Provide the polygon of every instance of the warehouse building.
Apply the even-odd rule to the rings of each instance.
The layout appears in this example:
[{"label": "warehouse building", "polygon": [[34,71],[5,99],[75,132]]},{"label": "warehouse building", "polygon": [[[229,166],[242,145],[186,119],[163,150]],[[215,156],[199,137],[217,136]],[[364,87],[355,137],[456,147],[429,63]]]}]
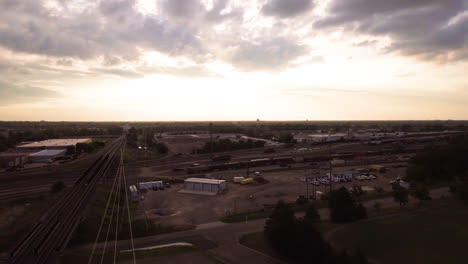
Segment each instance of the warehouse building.
[{"label": "warehouse building", "polygon": [[36,142],[32,142],[25,144],[20,145],[15,148],[19,149],[24,150],[47,149],[66,149],[67,147],[74,146],[79,143],[87,143],[91,142],[91,138],[80,138],[78,139],[50,139]]},{"label": "warehouse building", "polygon": [[5,169],[21,167],[22,166],[28,162],[28,156],[32,153],[18,152],[3,152],[5,153],[0,153],[0,168],[4,168]]},{"label": "warehouse building", "polygon": [[51,149],[47,150],[43,150],[29,155],[29,161],[33,162],[34,163],[44,163],[52,161],[59,157],[65,156],[66,152],[66,149]]},{"label": "warehouse building", "polygon": [[226,181],[224,180],[209,179],[201,178],[189,178],[184,181],[184,190],[193,192],[210,193],[215,194],[220,193],[226,189]]}]

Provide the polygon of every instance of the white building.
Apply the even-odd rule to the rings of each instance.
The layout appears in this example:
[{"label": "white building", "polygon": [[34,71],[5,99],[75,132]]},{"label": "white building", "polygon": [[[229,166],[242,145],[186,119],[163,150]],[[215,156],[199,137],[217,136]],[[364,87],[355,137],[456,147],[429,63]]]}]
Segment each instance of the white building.
[{"label": "white building", "polygon": [[34,163],[43,163],[47,162],[52,161],[57,158],[63,156],[65,156],[67,150],[63,149],[49,149],[47,150],[43,150],[29,155],[29,161],[33,162]]},{"label": "white building", "polygon": [[184,181],[184,189],[186,190],[200,192],[216,193],[220,193],[224,190],[226,189],[226,181],[224,180],[209,179],[201,178],[189,178]]},{"label": "white building", "polygon": [[76,146],[76,144],[81,143],[87,143],[91,142],[91,138],[80,138],[76,139],[51,139],[35,142],[20,145],[16,147],[18,149],[25,150],[46,149],[65,149],[70,146]]},{"label": "white building", "polygon": [[146,190],[157,189],[163,186],[163,182],[161,181],[152,181],[148,182],[139,182],[138,185],[139,189],[142,190]]}]

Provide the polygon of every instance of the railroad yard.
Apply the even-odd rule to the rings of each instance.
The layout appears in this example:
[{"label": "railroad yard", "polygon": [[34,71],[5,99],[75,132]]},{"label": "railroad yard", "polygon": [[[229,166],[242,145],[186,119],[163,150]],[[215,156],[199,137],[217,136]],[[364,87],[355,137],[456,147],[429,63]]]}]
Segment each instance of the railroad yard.
[{"label": "railroad yard", "polygon": [[[0,188],[1,207],[2,257],[8,263],[26,263],[33,258],[39,256],[35,263],[45,263],[54,255],[53,250],[64,250],[72,237],[66,233],[74,231],[80,224],[79,218],[87,204],[92,197],[94,188],[99,185],[101,189],[110,188],[117,169],[128,175],[125,181],[132,203],[132,221],[148,222],[175,230],[183,230],[216,222],[225,217],[270,209],[280,200],[293,204],[300,196],[319,201],[331,190],[343,186],[351,191],[357,188],[363,192],[362,199],[370,199],[387,194],[391,191],[391,183],[405,177],[408,160],[428,143],[435,145],[444,143],[450,134],[438,134],[397,138],[388,142],[371,143],[364,140],[354,140],[316,143],[304,142],[293,144],[269,144],[262,147],[195,154],[189,150],[209,143],[211,139],[208,134],[168,136],[163,141],[169,150],[167,155],[158,159],[133,161],[124,165],[115,166],[120,157],[120,163],[125,163],[124,156],[120,156],[120,143],[108,144],[102,149],[70,163],[31,169],[0,173],[2,184]],[[188,178],[220,180],[224,187],[216,192],[188,191],[184,182]],[[66,187],[61,193],[51,193],[51,185],[59,181]],[[227,139],[257,140],[249,137],[244,138],[236,134],[226,134]],[[108,173],[100,172],[102,166],[110,166]],[[132,151],[148,151],[139,146]],[[122,142],[115,137],[108,142]],[[14,236],[19,234],[22,239],[12,240]],[[221,133],[216,140],[223,137]],[[245,221],[250,221],[246,215]]]}]

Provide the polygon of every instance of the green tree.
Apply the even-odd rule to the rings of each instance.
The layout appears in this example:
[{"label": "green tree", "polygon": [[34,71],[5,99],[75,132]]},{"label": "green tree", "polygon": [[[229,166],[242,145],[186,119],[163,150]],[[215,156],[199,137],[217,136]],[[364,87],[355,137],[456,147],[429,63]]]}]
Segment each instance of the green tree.
[{"label": "green tree", "polygon": [[359,204],[358,204],[355,210],[355,215],[357,219],[366,219],[367,217],[367,210],[365,206],[361,203]]},{"label": "green tree", "polygon": [[403,187],[402,187],[398,184],[397,184],[394,186],[393,193],[394,200],[400,204],[400,206],[405,205],[408,203],[409,195],[409,193],[407,189]]},{"label": "green tree", "polygon": [[463,177],[456,177],[456,179],[455,181],[450,187],[451,192],[454,194],[455,198],[462,200],[468,200],[468,171],[465,173]]},{"label": "green tree", "polygon": [[286,132],[282,132],[284,133],[280,133],[278,137],[278,141],[282,143],[295,143],[294,136],[293,137],[292,133]]},{"label": "green tree", "polygon": [[50,192],[51,190],[51,193],[56,193],[60,192],[66,187],[64,183],[61,181],[59,181],[55,183],[51,186]]},{"label": "green tree", "polygon": [[288,259],[289,263],[305,264],[314,261],[314,263],[334,263],[336,259],[333,248],[325,241],[320,233],[314,227],[310,222],[299,220],[294,216],[294,213],[290,206],[281,201],[279,201],[267,221],[264,230],[264,234],[267,242],[276,253]]},{"label": "green tree", "polygon": [[375,210],[376,210],[378,214],[380,214],[381,206],[382,206],[380,202],[376,201],[373,206]]},{"label": "green tree", "polygon": [[313,204],[309,204],[309,205],[305,213],[304,220],[305,221],[311,223],[317,222],[320,221],[320,215],[318,211]]},{"label": "green tree", "polygon": [[335,222],[346,222],[353,221],[356,216],[356,203],[349,191],[346,188],[342,187],[338,189],[331,192],[329,196],[328,205],[330,212],[330,218]]},{"label": "green tree", "polygon": [[358,248],[359,249],[355,250],[351,256],[351,263],[354,264],[368,264],[369,262],[367,258],[363,252]]},{"label": "green tree", "polygon": [[423,184],[419,183],[418,183],[411,185],[411,195],[418,199],[422,201],[430,200],[432,199],[429,194],[428,188]]},{"label": "green tree", "polygon": [[295,249],[291,247],[291,243],[294,239],[294,233],[293,231],[296,224],[296,219],[293,211],[291,207],[282,201],[279,201],[276,205],[271,214],[267,220],[264,229],[264,234],[267,241],[273,250],[281,255],[289,255]]}]

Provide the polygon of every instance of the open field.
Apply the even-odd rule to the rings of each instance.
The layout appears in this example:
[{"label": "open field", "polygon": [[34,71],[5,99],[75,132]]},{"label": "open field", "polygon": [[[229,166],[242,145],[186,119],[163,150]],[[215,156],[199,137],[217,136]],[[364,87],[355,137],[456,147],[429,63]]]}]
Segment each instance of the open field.
[{"label": "open field", "polygon": [[46,194],[33,198],[26,198],[12,202],[4,202],[0,203],[0,253],[8,250],[16,243],[18,239],[28,232],[29,228],[33,225],[50,206],[50,204],[57,200],[66,190],[59,194]]},{"label": "open field", "polygon": [[345,226],[332,234],[329,238],[335,246],[346,248],[354,248],[359,247],[371,258],[385,264],[398,263],[423,263],[427,264],[450,263],[465,263],[468,258],[468,252],[466,248],[468,241],[468,206],[455,201],[449,200],[434,201],[432,205],[413,211],[405,212],[386,217],[353,223]]},{"label": "open field", "polygon": [[[366,255],[376,263],[392,264],[397,263],[465,263],[468,256],[465,248],[468,241],[468,211],[467,205],[450,199],[442,199],[419,205],[415,204],[401,209],[395,208],[386,208],[378,213],[370,212],[371,219],[347,224],[337,224],[327,221],[318,223],[316,227],[323,233],[326,239],[330,241],[335,248],[350,250],[358,248],[364,251]],[[263,231],[246,234],[240,237],[239,243],[243,245],[271,256],[276,256],[264,239]]]},{"label": "open field", "polygon": [[[139,263],[196,263],[208,263],[218,264],[222,263],[204,251],[192,246],[172,246],[168,247],[151,249],[140,251],[136,251],[136,258]],[[69,264],[87,263],[89,259],[90,253],[81,251],[77,252],[70,251],[60,257],[58,263]],[[132,253],[128,252],[123,253],[119,251],[116,255],[116,263],[133,263]],[[109,245],[108,252],[104,254],[103,263],[109,263],[113,261],[113,245]],[[101,263],[101,257],[103,256],[101,252],[96,252],[91,263]]]},{"label": "open field", "polygon": [[[171,188],[161,191],[149,191],[144,194],[145,200],[140,202],[140,208],[146,212],[148,218],[154,220],[158,223],[173,225],[190,224],[198,224],[215,221],[222,217],[226,216],[226,212],[237,213],[259,211],[265,207],[273,206],[279,199],[289,203],[295,202],[299,195],[312,195],[314,190],[325,192],[330,189],[327,185],[314,186],[311,184],[307,185],[299,179],[306,173],[309,175],[322,175],[326,172],[318,170],[304,172],[304,170],[289,170],[269,172],[262,172],[261,176],[269,182],[264,184],[241,185],[232,183],[232,176],[243,176],[244,171],[237,171],[217,172],[210,175],[215,178],[223,176],[228,180],[226,193],[213,196],[209,196],[179,193],[183,188],[183,184],[173,184]],[[355,180],[347,183],[337,183],[336,187],[342,186],[351,187],[354,185],[380,187],[387,191],[391,190],[388,181],[404,173],[404,168],[392,168],[384,173],[377,173],[377,179],[373,180],[359,181]],[[160,216],[155,214],[156,210],[162,211],[165,216]],[[261,218],[265,216],[260,211]],[[148,178],[146,177],[140,180],[140,182]],[[345,167],[339,170],[350,169]],[[265,168],[257,168],[260,171]]]},{"label": "open field", "polygon": [[[266,241],[264,235],[263,231],[259,231],[261,232],[257,232],[246,234],[240,237],[239,243],[245,246],[256,250],[268,255],[277,257],[276,255],[269,246]],[[323,221],[316,224],[317,229],[322,232],[326,232],[334,228],[336,228],[341,225],[327,221]]]}]

